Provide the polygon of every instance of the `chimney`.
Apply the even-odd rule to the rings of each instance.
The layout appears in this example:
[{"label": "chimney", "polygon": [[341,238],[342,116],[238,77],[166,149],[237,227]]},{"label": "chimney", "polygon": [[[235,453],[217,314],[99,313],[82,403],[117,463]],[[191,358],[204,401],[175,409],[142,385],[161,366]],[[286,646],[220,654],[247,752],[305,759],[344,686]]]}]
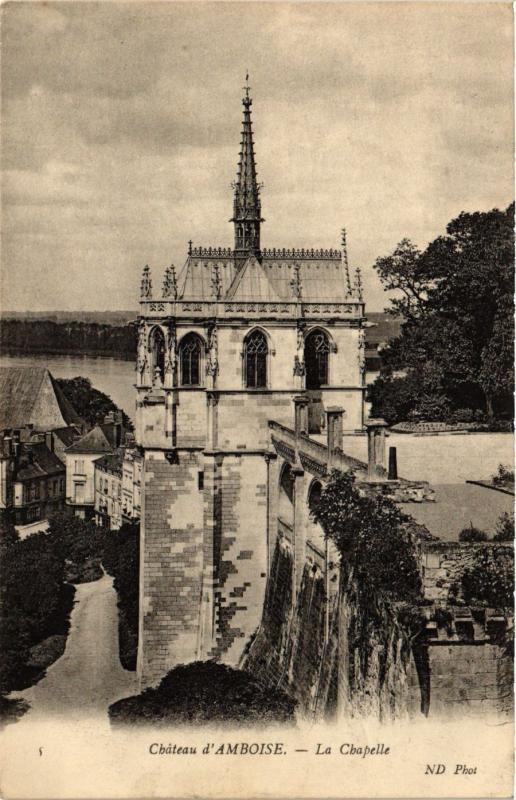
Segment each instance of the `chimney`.
[{"label": "chimney", "polygon": [[54,452],[54,440],[52,432],[46,432],[45,435],[45,443],[47,448],[52,452]]},{"label": "chimney", "polygon": [[297,438],[301,433],[308,434],[308,406],[309,400],[307,396],[299,395],[292,398],[295,405],[295,432]]},{"label": "chimney", "polygon": [[332,456],[336,450],[342,451],[343,435],[343,419],[345,412],[342,407],[333,406],[326,409],[327,425],[327,433],[328,468],[332,467]]},{"label": "chimney", "polygon": [[385,466],[385,447],[386,429],[388,425],[382,418],[370,419],[366,422],[368,441],[368,479],[373,481],[380,480],[385,480],[387,476]]}]

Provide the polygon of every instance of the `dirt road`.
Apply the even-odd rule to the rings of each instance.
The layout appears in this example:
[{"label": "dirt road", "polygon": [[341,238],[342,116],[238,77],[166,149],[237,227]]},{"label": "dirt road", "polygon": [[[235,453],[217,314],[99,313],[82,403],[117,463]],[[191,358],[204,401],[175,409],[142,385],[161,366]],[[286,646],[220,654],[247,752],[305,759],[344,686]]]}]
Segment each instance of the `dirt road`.
[{"label": "dirt road", "polygon": [[118,652],[118,619],[117,600],[112,578],[105,574],[100,580],[76,586],[75,604],[71,616],[71,624],[65,652],[61,658],[48,668],[46,676],[38,683],[29,689],[11,694],[11,697],[22,698],[30,704],[30,709],[17,724],[22,724],[26,720],[34,721],[38,718],[61,716],[69,717],[106,715],[108,706],[117,699],[137,692],[135,673],[124,670],[120,664]]}]

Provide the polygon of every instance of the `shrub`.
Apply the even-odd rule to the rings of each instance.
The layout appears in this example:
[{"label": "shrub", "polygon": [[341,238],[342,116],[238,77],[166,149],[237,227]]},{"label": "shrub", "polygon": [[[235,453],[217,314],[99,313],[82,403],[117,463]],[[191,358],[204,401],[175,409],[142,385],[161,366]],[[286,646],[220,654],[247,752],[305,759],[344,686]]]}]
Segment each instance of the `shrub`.
[{"label": "shrub", "polygon": [[499,517],[497,523],[496,532],[493,537],[493,541],[502,542],[511,542],[515,539],[514,517],[514,513],[510,514],[506,512]]},{"label": "shrub", "polygon": [[461,530],[458,537],[459,541],[472,543],[479,542],[484,542],[488,540],[488,536],[487,533],[477,528],[472,525],[468,527]]},{"label": "shrub", "polygon": [[107,572],[114,577],[114,584],[118,597],[119,621],[119,638],[120,660],[125,669],[132,670],[136,669],[136,662],[138,639],[139,579],[139,524],[124,524],[119,530],[108,533],[105,540],[103,564]]},{"label": "shrub", "polygon": [[467,423],[471,422],[476,421],[476,412],[469,408],[458,408],[452,412],[449,416],[449,422],[453,424]]},{"label": "shrub", "polygon": [[500,464],[497,472],[492,478],[492,483],[499,486],[503,486],[507,484],[514,483],[514,471],[504,465]]},{"label": "shrub", "polygon": [[0,692],[4,693],[30,685],[42,675],[41,669],[29,666],[30,650],[37,644],[55,635],[67,636],[69,617],[73,603],[74,588],[64,582],[64,560],[52,547],[45,534],[36,534],[23,540],[17,540],[2,549],[2,581],[0,589],[0,645],[2,652],[0,663]]},{"label": "shrub", "polygon": [[147,724],[216,723],[230,723],[234,725],[286,723],[293,722],[296,701],[281,690],[261,686],[249,673],[210,661],[200,662],[175,667],[163,679],[157,688],[146,689],[142,694],[120,700],[109,707],[109,715],[112,723]]},{"label": "shrub", "polygon": [[393,601],[409,601],[420,597],[421,581],[415,551],[406,527],[410,518],[401,512],[390,499],[380,496],[372,498],[362,497],[354,485],[355,479],[351,472],[345,473],[334,471],[322,492],[320,500],[313,513],[328,537],[334,541],[347,567],[353,570],[357,583],[365,594],[374,595],[379,593]]},{"label": "shrub", "polygon": [[473,565],[464,571],[461,580],[463,596],[467,605],[483,605],[496,608],[513,608],[514,568],[513,558],[504,558],[503,554],[497,552],[498,548],[481,548],[475,558]]}]

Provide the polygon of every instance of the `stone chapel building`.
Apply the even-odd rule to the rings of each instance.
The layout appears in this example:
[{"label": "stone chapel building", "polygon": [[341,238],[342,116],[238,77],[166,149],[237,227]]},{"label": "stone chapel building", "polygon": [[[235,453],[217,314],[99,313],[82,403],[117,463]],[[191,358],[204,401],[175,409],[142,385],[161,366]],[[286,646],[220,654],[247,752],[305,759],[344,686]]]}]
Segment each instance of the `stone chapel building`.
[{"label": "stone chapel building", "polygon": [[136,388],[137,395],[136,436],[144,454],[142,485],[140,612],[138,668],[142,686],[154,683],[176,664],[214,657],[235,666],[249,638],[259,626],[270,559],[274,507],[279,502],[271,465],[273,457],[269,421],[292,428],[295,396],[307,397],[309,433],[321,432],[327,408],[344,407],[344,429],[357,432],[364,428],[365,357],[364,306],[359,270],[352,281],[348,266],[344,230],[341,249],[283,249],[262,247],[261,227],[263,223],[253,141],[250,92],[246,86],[237,178],[234,184],[233,215],[234,247],[195,246],[190,242],[186,263],[177,277],[173,266],[166,269],[161,293],[153,292],[150,270],[145,266],[141,288]]}]

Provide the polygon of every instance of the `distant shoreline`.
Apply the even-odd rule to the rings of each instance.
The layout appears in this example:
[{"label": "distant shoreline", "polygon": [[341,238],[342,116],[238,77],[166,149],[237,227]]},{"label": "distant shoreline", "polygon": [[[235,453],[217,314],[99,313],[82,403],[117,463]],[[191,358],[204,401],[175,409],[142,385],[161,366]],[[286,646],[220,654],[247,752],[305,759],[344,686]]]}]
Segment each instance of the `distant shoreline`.
[{"label": "distant shoreline", "polygon": [[0,357],[5,356],[31,357],[42,356],[63,356],[93,358],[110,358],[122,361],[133,361],[136,355],[129,353],[110,350],[95,351],[83,349],[81,350],[73,350],[69,348],[64,349],[52,348],[46,348],[41,350],[21,348],[8,348],[2,347],[0,350]]}]

